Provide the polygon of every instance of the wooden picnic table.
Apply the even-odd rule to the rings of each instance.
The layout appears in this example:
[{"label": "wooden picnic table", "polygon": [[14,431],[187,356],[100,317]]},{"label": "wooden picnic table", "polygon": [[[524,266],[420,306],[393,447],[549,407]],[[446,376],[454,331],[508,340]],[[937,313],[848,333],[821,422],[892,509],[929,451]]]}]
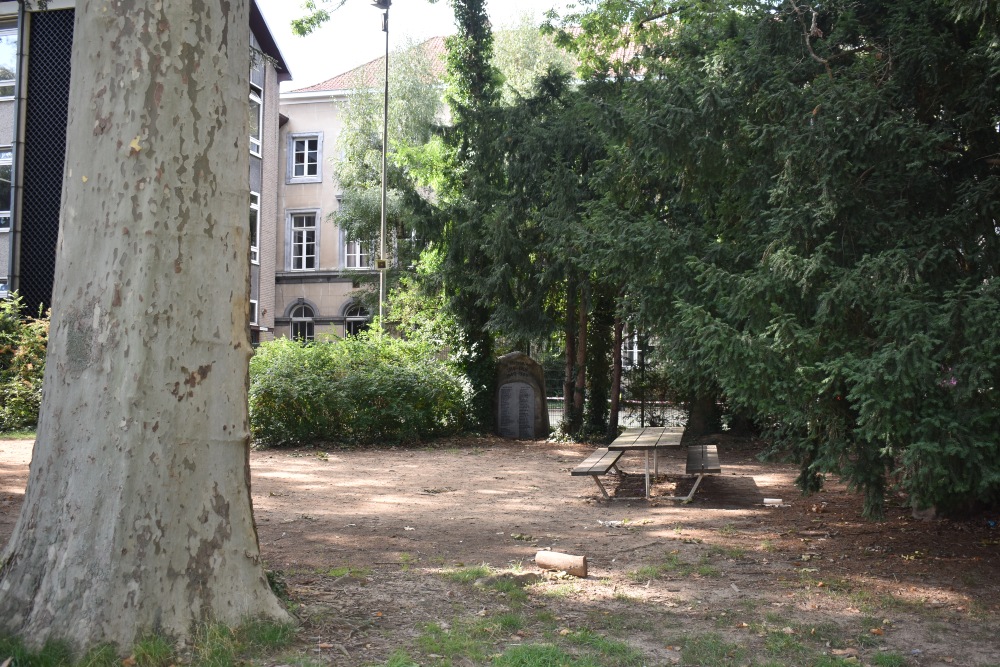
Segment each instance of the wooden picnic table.
[{"label": "wooden picnic table", "polygon": [[[573,476],[591,476],[606,500],[611,498],[600,479],[601,475],[612,474],[623,474],[617,464],[624,452],[632,450],[645,452],[645,499],[650,497],[651,484],[649,454],[653,453],[654,475],[659,475],[657,453],[668,448],[679,447],[684,428],[678,427],[646,427],[627,429],[607,447],[598,448],[583,462],[570,471]],[[688,445],[687,450],[685,474],[696,476],[696,481],[687,496],[658,496],[658,499],[690,502],[706,474],[717,474],[721,472],[716,444]]]},{"label": "wooden picnic table", "polygon": [[645,497],[650,498],[650,476],[649,453],[653,451],[654,474],[658,476],[658,467],[657,452],[662,449],[680,446],[683,428],[679,427],[647,427],[627,429],[606,448],[611,451],[625,451],[636,450],[645,452]]}]

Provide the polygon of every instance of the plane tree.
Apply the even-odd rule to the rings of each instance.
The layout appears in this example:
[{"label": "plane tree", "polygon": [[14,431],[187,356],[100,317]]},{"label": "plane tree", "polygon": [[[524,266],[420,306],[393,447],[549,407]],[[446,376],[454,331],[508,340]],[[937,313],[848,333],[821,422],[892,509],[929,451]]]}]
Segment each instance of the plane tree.
[{"label": "plane tree", "polygon": [[49,640],[64,640],[80,650],[109,641],[126,651],[140,636],[156,632],[181,639],[209,621],[235,625],[249,617],[291,620],[268,586],[260,557],[250,498],[247,402],[248,375],[249,243],[246,225],[248,149],[246,90],[250,63],[249,2],[198,3],[161,0],[110,4],[98,11],[76,11],[64,194],[42,407],[27,489],[19,520],[0,561],[0,630],[37,647]]}]

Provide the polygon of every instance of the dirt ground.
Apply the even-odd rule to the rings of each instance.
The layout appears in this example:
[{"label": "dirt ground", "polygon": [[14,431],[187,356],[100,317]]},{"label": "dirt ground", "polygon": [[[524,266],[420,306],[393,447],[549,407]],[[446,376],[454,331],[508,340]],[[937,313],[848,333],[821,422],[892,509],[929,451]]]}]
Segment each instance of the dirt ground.
[{"label": "dirt ground", "polygon": [[[917,520],[893,502],[884,523],[863,521],[860,498],[832,479],[823,493],[804,499],[794,487],[795,467],[758,461],[759,442],[717,437],[723,474],[706,477],[690,505],[657,498],[691,487],[683,475],[683,450],[662,457],[652,500],[604,500],[589,477],[571,477],[569,471],[593,449],[585,445],[549,442],[514,442],[491,438],[460,438],[413,449],[259,451],[252,455],[253,496],[263,558],[287,585],[289,603],[302,622],[300,650],[325,665],[382,665],[395,650],[406,650],[418,664],[479,664],[436,654],[424,641],[429,622],[445,629],[514,609],[535,620],[508,635],[493,638],[497,654],[512,645],[558,640],[582,629],[622,641],[642,653],[648,665],[694,664],[691,651],[700,637],[725,646],[720,664],[823,664],[1000,665],[999,531],[992,517],[961,522]],[[31,442],[0,440],[0,541],[12,532],[26,481]],[[541,579],[526,578],[527,604],[518,606],[504,593],[445,575],[484,563],[497,572],[537,573]],[[538,570],[533,559],[543,549],[588,556],[589,576],[583,579]],[[620,483],[609,477],[608,487],[640,488],[643,455],[627,453],[620,463],[629,474]],[[781,506],[764,506],[764,498],[781,498]]]}]

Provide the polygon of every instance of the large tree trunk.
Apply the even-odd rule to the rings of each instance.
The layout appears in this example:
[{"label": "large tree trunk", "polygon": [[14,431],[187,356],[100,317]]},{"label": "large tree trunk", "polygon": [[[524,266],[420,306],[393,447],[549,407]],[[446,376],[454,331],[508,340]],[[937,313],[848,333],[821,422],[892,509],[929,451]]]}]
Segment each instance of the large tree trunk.
[{"label": "large tree trunk", "polygon": [[588,434],[602,435],[608,431],[608,418],[611,381],[613,330],[615,319],[615,299],[606,287],[601,287],[594,290],[592,297],[592,310],[589,323],[587,359],[587,393],[585,423]]},{"label": "large tree trunk", "polygon": [[578,326],[576,345],[576,375],[573,398],[573,418],[571,425],[570,433],[576,434],[582,429],[586,391],[586,373],[588,346],[587,338],[588,334],[588,306],[586,293],[582,283],[580,289],[580,295],[577,312]]},{"label": "large tree trunk", "polygon": [[616,316],[614,323],[612,352],[613,356],[612,361],[611,393],[610,412],[607,435],[610,440],[618,436],[621,391],[622,369],[622,349],[624,329],[624,322],[620,316]]},{"label": "large tree trunk", "polygon": [[248,372],[248,139],[246,125],[249,60],[248,0],[201,3],[161,0],[155,2],[77,3],[68,145],[51,330],[39,427],[24,504],[17,526],[0,562],[0,631],[18,634],[33,647],[58,638],[82,649],[104,641],[128,649],[139,635],[154,631],[180,637],[207,620],[236,624],[249,615],[289,620],[269,589],[261,564],[249,493]]},{"label": "large tree trunk", "polygon": [[576,311],[577,307],[576,294],[576,285],[574,281],[567,280],[567,299],[564,334],[565,340],[565,368],[563,390],[563,404],[564,408],[563,425],[563,430],[568,433],[572,433],[571,425],[574,423],[573,402],[575,379],[574,367],[576,358]]}]

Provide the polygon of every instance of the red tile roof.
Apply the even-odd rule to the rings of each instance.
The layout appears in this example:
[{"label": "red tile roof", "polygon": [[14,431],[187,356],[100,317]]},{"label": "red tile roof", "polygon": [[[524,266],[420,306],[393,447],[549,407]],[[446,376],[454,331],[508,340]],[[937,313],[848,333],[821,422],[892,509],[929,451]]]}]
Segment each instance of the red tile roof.
[{"label": "red tile roof", "polygon": [[[374,87],[382,85],[384,81],[385,57],[383,56],[322,82],[290,92],[297,93],[334,91],[368,87]],[[447,51],[445,44],[445,37],[433,37],[414,47],[422,50],[431,63],[432,74],[438,78],[443,78],[446,67],[445,62]]]}]

